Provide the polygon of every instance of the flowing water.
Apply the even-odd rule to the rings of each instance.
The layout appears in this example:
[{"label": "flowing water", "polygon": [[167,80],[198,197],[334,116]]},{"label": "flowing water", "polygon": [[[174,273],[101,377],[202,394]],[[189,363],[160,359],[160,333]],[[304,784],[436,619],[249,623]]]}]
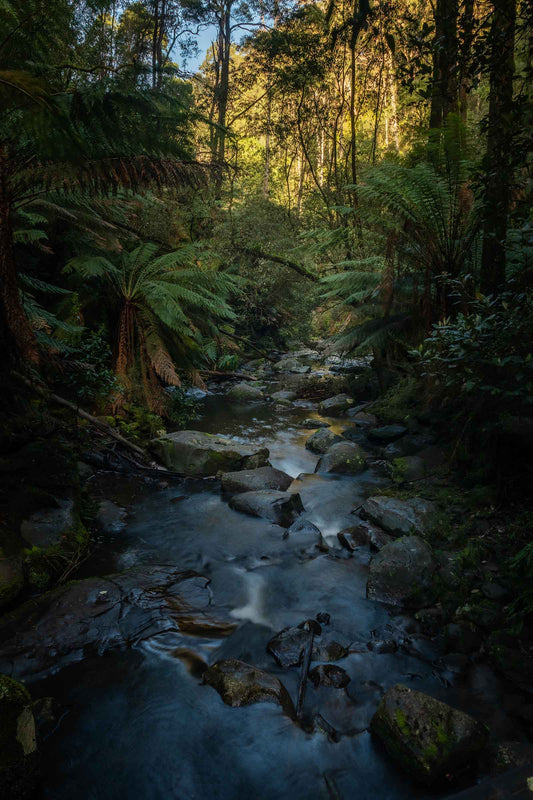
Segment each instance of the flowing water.
[{"label": "flowing water", "polygon": [[[282,528],[231,510],[221,495],[218,481],[189,480],[164,488],[155,484],[145,489],[130,510],[129,521],[103,559],[108,572],[146,563],[171,564],[200,572],[211,579],[211,612],[225,622],[211,637],[171,632],[154,637],[130,649],[84,660],[34,687],[37,693],[55,695],[68,710],[58,729],[45,743],[45,800],[248,800],[309,800],[316,798],[396,800],[428,796],[399,771],[366,729],[384,690],[400,681],[478,713],[491,698],[490,679],[480,674],[457,680],[452,665],[439,663],[432,642],[416,634],[413,622],[365,598],[369,553],[363,550],[353,558],[339,548],[335,533],[355,522],[351,511],[383,481],[370,470],[355,478],[313,474],[317,458],[303,446],[310,433],[298,424],[311,413],[308,407],[281,409],[265,403],[252,407],[229,406],[222,397],[206,397],[203,416],[193,427],[269,447],[271,464],[296,478],[291,489],[300,492],[307,518],[319,527],[332,550],[323,554],[300,536],[283,539]],[[312,733],[289,720],[275,703],[262,703],[240,708],[227,707],[213,688],[202,685],[196,664],[230,657],[239,658],[278,675],[294,699],[298,690],[299,668],[280,669],[265,649],[269,640],[278,630],[315,616],[319,611],[330,614],[332,636],[343,645],[379,638],[395,638],[401,645],[396,653],[354,652],[339,662],[352,678],[346,690],[308,686],[305,704],[306,721],[319,713],[340,735],[336,743],[317,727]],[[223,637],[230,621],[234,632]]]}]

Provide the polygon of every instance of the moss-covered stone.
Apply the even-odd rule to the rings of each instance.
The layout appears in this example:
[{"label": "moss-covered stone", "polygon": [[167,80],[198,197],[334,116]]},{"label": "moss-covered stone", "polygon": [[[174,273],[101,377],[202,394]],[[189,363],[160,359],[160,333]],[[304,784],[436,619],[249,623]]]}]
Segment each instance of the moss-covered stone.
[{"label": "moss-covered stone", "polygon": [[422,782],[429,785],[446,776],[453,776],[473,759],[485,746],[488,735],[486,727],[467,714],[457,710],[427,695],[399,684],[387,690],[371,722],[371,729],[383,742],[389,753],[406,771]]},{"label": "moss-covered stone", "polygon": [[203,682],[213,687],[220,695],[225,704],[235,707],[244,706],[259,702],[276,702],[280,704],[286,714],[291,718],[295,718],[295,711],[291,698],[284,686],[277,678],[262,670],[236,659],[230,659],[217,662],[205,671],[203,677]]}]

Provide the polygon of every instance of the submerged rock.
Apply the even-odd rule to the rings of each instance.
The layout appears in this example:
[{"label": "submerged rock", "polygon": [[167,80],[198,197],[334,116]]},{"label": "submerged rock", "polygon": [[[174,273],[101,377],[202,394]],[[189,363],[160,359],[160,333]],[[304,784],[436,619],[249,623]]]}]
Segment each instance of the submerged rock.
[{"label": "submerged rock", "polygon": [[243,492],[262,490],[278,490],[283,491],[287,490],[293,481],[292,477],[282,471],[269,466],[266,466],[251,470],[244,470],[232,472],[222,474],[221,479],[222,487],[223,491],[229,494],[235,494]]},{"label": "submerged rock", "polygon": [[332,664],[321,664],[311,669],[308,676],[316,688],[320,685],[336,688],[345,688],[352,679],[343,668]]},{"label": "submerged rock", "polygon": [[361,515],[375,523],[391,534],[398,535],[407,534],[411,532],[424,533],[428,518],[437,511],[437,507],[433,502],[417,497],[406,500],[402,500],[392,497],[378,495],[369,498],[363,503]]},{"label": "submerged rock", "polygon": [[405,536],[384,546],[377,555],[372,558],[367,585],[367,597],[394,605],[404,606],[410,608],[419,608],[425,605],[430,596],[436,564],[430,546],[417,536]]},{"label": "submerged rock", "polygon": [[319,405],[319,412],[328,416],[339,416],[343,414],[353,405],[354,401],[348,394],[339,394],[322,401]]},{"label": "submerged rock", "polygon": [[331,424],[324,421],[311,418],[304,419],[301,424],[301,427],[308,429],[314,429],[329,428]]},{"label": "submerged rock", "polygon": [[371,722],[371,731],[381,739],[389,753],[403,768],[417,779],[428,785],[446,776],[453,776],[479,754],[486,743],[488,733],[485,727],[472,717],[445,704],[427,695],[398,684],[386,692]]},{"label": "submerged rock", "polygon": [[250,515],[267,519],[283,527],[288,527],[304,509],[299,493],[265,490],[263,491],[249,491],[237,494],[230,499],[229,504],[233,509]]},{"label": "submerged rock", "polygon": [[332,445],[324,455],[320,459],[314,472],[321,473],[358,474],[364,471],[367,465],[364,451],[355,443],[346,441],[342,441]]},{"label": "submerged rock", "polygon": [[150,448],[168,469],[188,475],[202,477],[215,475],[220,471],[226,472],[230,471],[255,468],[268,465],[269,451],[265,448],[257,449],[220,436],[196,431],[180,431],[164,435],[151,441]]},{"label": "submerged rock", "polygon": [[325,428],[321,428],[311,435],[307,440],[305,444],[306,449],[318,454],[324,454],[332,445],[342,441],[342,437]]},{"label": "submerged rock", "polygon": [[233,707],[239,707],[261,702],[277,702],[291,719],[295,717],[294,705],[285,687],[277,678],[266,672],[242,661],[235,659],[229,659],[217,662],[206,670],[203,675],[203,682],[213,687],[220,695],[224,703]]},{"label": "submerged rock", "polygon": [[249,383],[242,382],[236,384],[230,388],[226,395],[229,400],[240,402],[255,402],[264,400],[265,397],[261,389]]}]

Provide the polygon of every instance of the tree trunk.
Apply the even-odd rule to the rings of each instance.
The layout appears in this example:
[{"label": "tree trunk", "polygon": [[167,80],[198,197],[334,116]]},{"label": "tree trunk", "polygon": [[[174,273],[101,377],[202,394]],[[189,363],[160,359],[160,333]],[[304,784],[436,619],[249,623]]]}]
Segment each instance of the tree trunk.
[{"label": "tree trunk", "polygon": [[437,0],[435,8],[435,37],[433,51],[433,78],[432,97],[430,115],[430,129],[436,129],[441,128],[449,113],[455,113],[458,109],[458,94],[457,73],[458,49],[457,32],[458,0]]},{"label": "tree trunk", "polygon": [[516,0],[495,0],[490,36],[490,86],[487,149],[485,159],[485,193],[482,262],[481,267],[481,289],[486,294],[497,292],[502,289],[505,281],[507,223],[510,203],[510,193],[513,174],[512,163],[512,129],[509,120],[513,107],[514,44],[516,21]]},{"label": "tree trunk", "polygon": [[459,110],[463,124],[467,123],[467,99],[471,84],[470,71],[470,61],[473,37],[474,11],[474,0],[465,0],[461,18],[460,31],[460,47],[459,51],[460,67],[459,90]]},{"label": "tree trunk", "polygon": [[222,170],[225,161],[226,139],[226,121],[229,91],[229,74],[231,50],[231,9],[233,0],[229,0],[224,5],[219,18],[219,47],[220,69],[220,79],[217,96],[218,125],[216,159],[219,169],[215,183],[215,199],[220,199],[221,195],[223,175]]}]

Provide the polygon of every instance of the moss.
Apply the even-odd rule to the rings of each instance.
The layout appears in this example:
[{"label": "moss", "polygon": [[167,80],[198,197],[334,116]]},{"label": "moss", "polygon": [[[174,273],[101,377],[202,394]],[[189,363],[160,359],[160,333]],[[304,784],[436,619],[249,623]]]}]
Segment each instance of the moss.
[{"label": "moss", "polygon": [[414,411],[420,407],[420,394],[417,383],[413,378],[405,378],[386,392],[382,397],[370,406],[367,410],[374,414],[382,421],[386,423],[405,422],[412,418]]},{"label": "moss", "polygon": [[406,736],[410,736],[411,732],[410,728],[408,724],[404,713],[401,709],[397,709],[395,713],[395,720],[401,732]]},{"label": "moss", "polygon": [[391,476],[394,483],[401,483],[404,481],[407,470],[407,463],[405,458],[400,457],[392,460],[392,472]]}]

